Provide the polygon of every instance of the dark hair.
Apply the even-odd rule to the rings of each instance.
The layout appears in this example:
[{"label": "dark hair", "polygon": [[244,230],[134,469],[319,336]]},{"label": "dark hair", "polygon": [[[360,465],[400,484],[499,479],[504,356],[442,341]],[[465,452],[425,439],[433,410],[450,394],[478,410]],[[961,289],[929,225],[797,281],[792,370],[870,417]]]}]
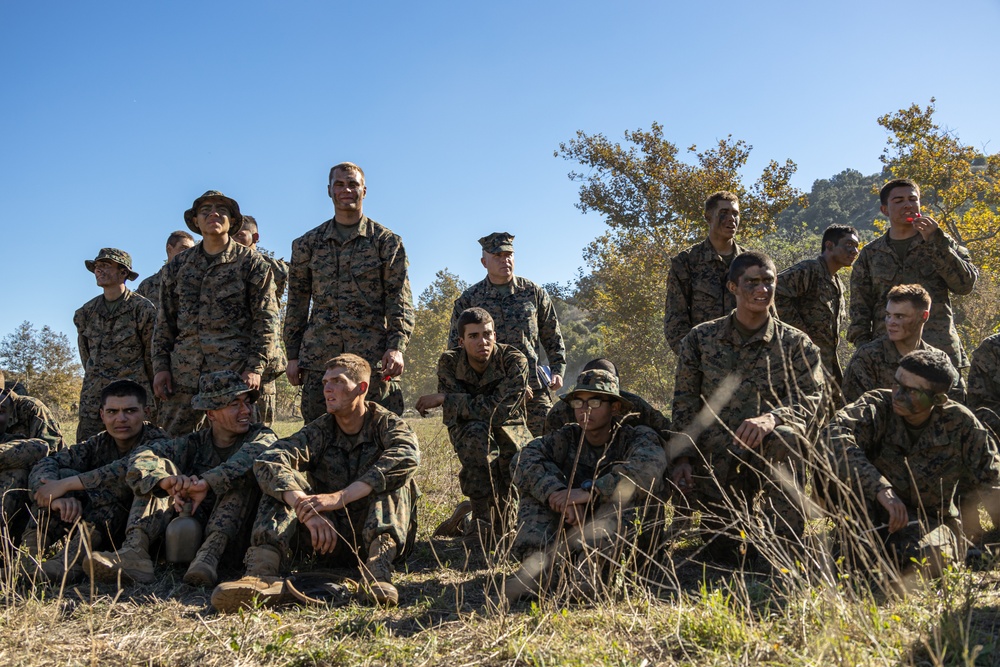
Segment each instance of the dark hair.
[{"label": "dark hair", "polygon": [[951,389],[958,377],[958,373],[952,364],[947,354],[940,350],[933,349],[911,351],[900,360],[899,367],[924,379],[931,383],[932,388],[935,393],[944,393]]},{"label": "dark hair", "polygon": [[612,373],[615,377],[619,377],[618,369],[613,362],[605,358],[597,358],[590,361],[583,367],[582,371],[595,370],[599,369],[601,370],[605,370]]},{"label": "dark hair", "polygon": [[141,406],[145,406],[147,401],[148,396],[146,391],[143,386],[133,380],[121,379],[110,382],[101,392],[100,401],[102,409],[109,397],[127,397],[131,396],[136,398]]},{"label": "dark hair", "polygon": [[718,203],[724,200],[738,204],[739,200],[736,194],[728,191],[717,191],[708,196],[705,202],[705,213],[706,215],[714,209]]},{"label": "dark hair", "polygon": [[189,232],[181,230],[176,230],[170,234],[167,240],[167,245],[172,246],[176,245],[180,240],[185,239],[194,242],[194,237]]},{"label": "dark hair", "polygon": [[456,325],[460,338],[464,336],[465,326],[469,324],[484,324],[488,323],[492,324],[494,321],[489,312],[482,308],[478,307],[474,307],[464,310],[459,316]]},{"label": "dark hair", "polygon": [[244,214],[243,217],[243,221],[241,229],[251,227],[253,232],[259,232],[259,228],[256,219],[252,216]]},{"label": "dark hair", "polygon": [[892,190],[898,187],[910,187],[915,188],[919,196],[920,189],[918,184],[911,179],[905,178],[898,179],[893,179],[882,186],[879,194],[881,205],[887,205],[889,196]]},{"label": "dark hair", "polygon": [[887,301],[895,303],[908,302],[918,308],[926,311],[930,309],[932,301],[930,294],[925,288],[918,284],[907,284],[892,286],[887,295]]},{"label": "dark hair", "polygon": [[370,383],[372,373],[370,364],[364,359],[356,354],[348,353],[343,353],[327,361],[325,365],[326,370],[337,368],[345,368],[345,375],[358,385],[362,382]]},{"label": "dark hair", "polygon": [[362,186],[365,182],[365,175],[360,166],[350,162],[342,162],[331,167],[329,174],[328,183],[332,184],[335,172],[338,170],[349,171],[354,171],[361,175]]},{"label": "dark hair", "polygon": [[739,278],[745,273],[747,269],[757,266],[769,268],[776,273],[776,268],[774,262],[765,253],[758,251],[747,251],[740,254],[731,262],[727,278],[727,282],[738,283]]},{"label": "dark hair", "polygon": [[831,242],[835,245],[844,237],[851,235],[859,235],[857,229],[852,226],[841,224],[832,224],[825,229],[821,243],[821,251],[825,252],[827,242]]}]

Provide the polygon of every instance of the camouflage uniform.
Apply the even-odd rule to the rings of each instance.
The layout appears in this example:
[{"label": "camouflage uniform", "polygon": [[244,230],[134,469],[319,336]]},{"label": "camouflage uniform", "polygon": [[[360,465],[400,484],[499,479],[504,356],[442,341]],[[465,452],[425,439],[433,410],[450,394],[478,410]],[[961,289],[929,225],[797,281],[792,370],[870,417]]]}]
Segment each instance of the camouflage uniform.
[{"label": "camouflage uniform", "polygon": [[[287,363],[287,357],[280,341],[276,340],[262,379],[259,398],[255,405],[257,412],[257,420],[270,428],[276,417],[276,378],[286,371]],[[285,290],[288,274],[288,265],[283,260],[262,254],[262,256],[270,265],[275,286],[275,296],[279,303]]]},{"label": "camouflage uniform", "polygon": [[224,251],[209,257],[200,243],[176,256],[165,266],[153,343],[153,372],[168,371],[172,373],[174,395],[160,405],[159,423],[174,437],[193,431],[203,416],[189,405],[197,392],[200,375],[225,369],[263,374],[271,351],[277,343],[278,309],[270,267],[260,254],[238,244],[231,239]]},{"label": "camouflage uniform", "polygon": [[341,353],[347,352],[359,355],[372,366],[373,374],[368,396],[401,416],[404,408],[402,392],[398,381],[384,383],[375,369],[387,350],[394,349],[404,353],[414,325],[414,313],[408,276],[408,262],[400,237],[364,215],[349,240],[341,242],[333,218],[293,241],[288,277],[288,298],[284,329],[284,342],[288,359],[297,359],[303,375],[301,412],[306,424],[326,413],[322,384],[325,362]]},{"label": "camouflage uniform", "polygon": [[29,472],[36,463],[44,457],[61,449],[64,444],[58,423],[47,407],[37,399],[10,391],[0,405],[0,410],[7,414],[6,426],[0,434],[0,493],[2,497],[2,520],[6,522],[10,535],[17,536],[21,534],[26,518],[25,510],[28,502],[27,485]]},{"label": "camouflage uniform", "polygon": [[[672,258],[667,284],[664,323],[664,329],[666,340],[675,354],[679,354],[681,341],[694,326],[726,315],[736,307],[735,296],[726,288],[726,284],[729,267],[707,237],[703,242],[685,249]],[[734,243],[735,251],[734,257],[747,250]]]},{"label": "camouflage uniform", "polygon": [[[672,436],[670,419],[640,396],[624,390],[620,390],[620,396],[631,404],[631,409],[628,414],[623,417],[622,423],[631,426],[646,426],[657,432],[664,441],[668,441]],[[553,405],[546,418],[544,428],[544,435],[555,432],[568,424],[576,423],[574,411],[566,401],[560,400]]]},{"label": "camouflage uniform", "polygon": [[819,349],[824,366],[835,382],[834,395],[838,394],[843,381],[843,372],[837,355],[841,324],[846,318],[847,305],[844,299],[844,284],[836,273],[831,274],[824,258],[820,257],[804,260],[779,273],[775,297],[775,303],[779,317],[782,321],[803,331]]},{"label": "camouflage uniform", "polygon": [[[819,350],[803,333],[772,316],[764,327],[745,340],[735,325],[735,313],[697,326],[682,341],[676,373],[672,415],[674,430],[691,435],[697,448],[680,448],[672,458],[688,457],[693,468],[694,490],[684,497],[704,513],[701,525],[713,528],[729,524],[728,502],[752,509],[758,491],[764,492],[764,506],[771,508],[761,520],[773,523],[777,535],[801,534],[803,524],[802,509],[783,492],[769,468],[781,469],[803,483],[806,458],[812,455],[806,443],[815,435],[829,409],[826,383]],[[774,415],[780,423],[755,452],[734,444],[732,436],[744,420],[767,413]],[[702,429],[697,417],[708,400],[717,415]],[[732,543],[723,536],[709,549],[723,557]],[[731,396],[718,395],[730,383],[734,383]]]},{"label": "camouflage uniform", "polygon": [[[252,424],[249,430],[228,448],[220,448],[215,445],[211,426],[175,439],[159,441],[137,448],[130,457],[126,480],[138,498],[164,498],[168,495],[158,486],[162,480],[173,475],[196,475],[210,486],[209,494],[199,507],[195,515],[205,527],[204,547],[212,548],[214,557],[219,557],[231,544],[239,551],[241,534],[250,524],[260,495],[252,471],[255,460],[277,440],[274,432],[260,424]],[[173,509],[162,507],[158,510],[129,520],[129,530],[140,528],[152,542],[162,536],[174,513]]]},{"label": "camouflage uniform", "polygon": [[79,422],[75,439],[80,443],[105,429],[99,413],[101,406],[100,395],[105,386],[115,380],[123,379],[134,380],[147,391],[148,405],[152,406],[152,380],[153,376],[150,351],[157,308],[150,302],[127,288],[112,313],[106,308],[104,295],[100,295],[89,301],[74,314],[74,323],[78,332],[78,346],[85,373],[79,401]]},{"label": "camouflage uniform", "polygon": [[959,530],[960,499],[984,491],[995,497],[1000,490],[1000,455],[990,434],[966,407],[952,401],[934,408],[929,421],[916,439],[909,433],[905,420],[893,412],[891,390],[877,388],[837,413],[826,431],[835,468],[844,482],[854,486],[861,500],[874,509],[873,519],[883,524],[889,515],[875,499],[882,489],[891,488],[908,509],[911,521],[921,519],[919,523],[887,536],[883,529],[880,534],[901,567],[926,557],[934,564],[940,564],[942,555],[961,561],[964,552],[963,541],[952,531]]},{"label": "camouflage uniform", "polygon": [[458,348],[457,320],[461,313],[468,308],[479,307],[488,311],[494,321],[497,342],[515,347],[528,359],[528,382],[533,394],[527,405],[527,425],[533,435],[541,435],[545,418],[553,403],[548,386],[539,377],[538,364],[539,360],[538,349],[540,341],[545,351],[552,374],[563,376],[566,371],[565,348],[555,309],[545,289],[526,279],[514,275],[508,285],[494,286],[488,278],[468,288],[454,303],[448,347]]},{"label": "camouflage uniform", "polygon": [[979,419],[993,430],[996,435],[1000,437],[1000,334],[995,334],[983,340],[972,356],[968,385],[968,407],[974,411]]},{"label": "camouflage uniform", "polygon": [[165,264],[163,267],[139,283],[134,291],[149,300],[157,310],[159,307],[159,300],[160,286],[162,282],[162,277],[165,272]]},{"label": "camouflage uniform", "polygon": [[449,438],[462,466],[459,478],[461,490],[471,500],[476,518],[490,519],[490,506],[495,506],[502,517],[511,493],[510,463],[516,454],[532,437],[526,426],[525,394],[528,377],[528,363],[526,357],[514,347],[498,343],[481,375],[470,366],[465,349],[450,349],[440,356],[438,367],[438,392],[445,394],[443,406],[444,422],[448,428]]},{"label": "camouflage uniform", "polygon": [[419,494],[414,477],[420,460],[417,438],[405,421],[387,409],[373,402],[367,402],[364,425],[356,435],[348,435],[340,431],[334,416],[327,414],[311,422],[296,434],[279,441],[254,464],[254,472],[265,495],[260,504],[251,539],[254,547],[271,547],[280,553],[286,567],[301,540],[309,541],[309,530],[300,531],[295,511],[282,500],[284,492],[297,490],[310,494],[328,493],[344,489],[357,480],[372,486],[372,494],[327,515],[336,528],[339,538],[332,559],[354,559],[359,552],[363,562],[373,541],[381,534],[389,534],[398,546],[396,561],[400,563],[413,548],[417,525],[416,502]]},{"label": "camouflage uniform", "polygon": [[[131,451],[152,441],[168,437],[166,432],[146,421],[135,447],[127,453],[120,452],[113,438],[105,431],[77,444],[69,446],[42,459],[31,469],[28,485],[33,497],[45,480],[58,480],[78,476],[84,487],[84,492],[70,492],[69,497],[77,497],[83,504],[82,521],[87,523],[93,549],[119,544],[123,536],[134,495],[125,480]],[[41,544],[50,544],[67,531],[69,525],[59,521],[57,515],[47,519],[39,518],[49,513],[47,509],[40,509],[32,499],[31,505],[32,529],[42,526],[49,527]],[[106,538],[111,544],[104,544]]]},{"label": "camouflage uniform", "polygon": [[[857,348],[847,367],[842,388],[844,397],[848,403],[855,401],[868,391],[882,388],[891,389],[895,380],[895,374],[902,356],[887,335],[881,335],[874,340]],[[953,400],[964,403],[966,391],[965,381],[959,376],[956,384],[948,394]],[[923,339],[916,345],[915,350],[938,350]]]},{"label": "camouflage uniform", "polygon": [[978,270],[973,264],[966,248],[959,246],[938,228],[928,241],[918,234],[912,243],[904,260],[900,261],[889,242],[888,233],[862,248],[852,270],[851,285],[850,324],[847,331],[847,339],[859,347],[886,332],[883,316],[889,290],[898,284],[921,284],[932,297],[931,311],[923,331],[923,338],[933,346],[947,353],[956,368],[968,368],[969,362],[955,327],[950,298],[950,292],[962,295],[971,293],[978,277]]}]

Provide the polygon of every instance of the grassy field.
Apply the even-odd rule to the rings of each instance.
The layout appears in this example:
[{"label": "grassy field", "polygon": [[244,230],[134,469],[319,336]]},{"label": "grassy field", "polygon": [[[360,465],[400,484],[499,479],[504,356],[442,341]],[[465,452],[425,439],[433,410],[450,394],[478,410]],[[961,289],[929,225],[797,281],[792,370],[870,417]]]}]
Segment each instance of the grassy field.
[{"label": "grassy field", "polygon": [[[515,565],[502,555],[470,555],[458,540],[430,538],[431,533],[459,499],[458,466],[439,418],[413,419],[423,450],[419,542],[405,572],[397,574],[400,607],[379,609],[354,603],[339,609],[294,608],[254,610],[231,616],[218,615],[209,607],[209,592],[182,584],[182,571],[162,564],[162,579],[155,584],[115,587],[34,585],[11,574],[1,583],[5,606],[0,614],[0,664],[64,665],[105,664],[170,665],[704,665],[1000,665],[997,637],[1000,626],[1000,571],[993,562],[948,573],[941,581],[919,585],[905,600],[884,595],[849,576],[823,581],[793,567],[767,576],[747,571],[723,572],[698,562],[696,543],[681,540],[666,553],[651,589],[625,576],[610,591],[584,603],[553,597],[507,607],[498,603],[498,585]],[[292,433],[299,424],[278,423],[279,434]],[[229,575],[238,576],[237,564],[231,564]]]}]

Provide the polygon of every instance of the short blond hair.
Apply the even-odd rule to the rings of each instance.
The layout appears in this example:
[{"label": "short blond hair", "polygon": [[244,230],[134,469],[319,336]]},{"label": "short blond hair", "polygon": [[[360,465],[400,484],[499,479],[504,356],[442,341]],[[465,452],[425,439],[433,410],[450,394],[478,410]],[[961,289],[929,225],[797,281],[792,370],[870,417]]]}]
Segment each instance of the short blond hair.
[{"label": "short blond hair", "polygon": [[343,368],[347,377],[357,384],[364,382],[369,383],[371,376],[371,366],[366,360],[356,354],[348,353],[343,353],[327,361],[324,369],[329,370],[335,368]]},{"label": "short blond hair", "polygon": [[331,167],[329,174],[328,182],[332,184],[335,172],[339,170],[357,172],[361,177],[362,184],[365,184],[365,175],[363,169],[359,166],[351,162],[343,162]]}]

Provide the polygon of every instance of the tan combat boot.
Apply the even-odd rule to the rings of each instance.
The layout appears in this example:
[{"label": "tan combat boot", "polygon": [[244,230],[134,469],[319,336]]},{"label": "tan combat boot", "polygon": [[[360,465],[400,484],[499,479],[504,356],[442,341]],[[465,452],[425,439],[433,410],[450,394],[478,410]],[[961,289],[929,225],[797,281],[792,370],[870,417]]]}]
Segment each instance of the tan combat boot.
[{"label": "tan combat boot", "polygon": [[464,535],[464,527],[472,510],[472,503],[468,500],[462,500],[456,507],[450,517],[438,525],[433,534],[436,537],[452,537]]},{"label": "tan combat boot", "polygon": [[273,546],[250,546],[245,557],[246,575],[238,580],[219,584],[212,593],[211,604],[219,613],[231,613],[243,608],[253,608],[255,597],[261,605],[275,606],[294,602],[295,598],[287,591],[283,578],[279,576],[281,561],[280,553]]},{"label": "tan combat boot", "polygon": [[186,584],[205,588],[215,586],[218,580],[217,571],[218,562],[225,550],[228,541],[226,535],[219,531],[215,531],[208,536],[202,544],[195,557],[189,565],[182,580]]},{"label": "tan combat boot", "polygon": [[41,563],[40,569],[50,581],[61,581],[64,577],[67,582],[73,582],[83,578],[84,574],[82,563],[88,552],[101,547],[101,536],[99,532],[94,530],[90,524],[81,522],[67,540],[65,546],[50,558]]},{"label": "tan combat boot", "polygon": [[154,564],[149,554],[149,537],[140,529],[134,528],[128,531],[125,541],[119,551],[92,552],[89,557],[85,557],[82,564],[84,572],[97,582],[111,583],[118,581],[119,576],[141,583],[153,583],[155,579]]},{"label": "tan combat boot", "polygon": [[391,536],[387,534],[379,534],[370,546],[367,559],[361,570],[364,591],[369,598],[378,605],[387,606],[394,606],[398,604],[398,592],[391,582],[392,574],[394,569],[392,564],[397,554],[397,545]]}]

